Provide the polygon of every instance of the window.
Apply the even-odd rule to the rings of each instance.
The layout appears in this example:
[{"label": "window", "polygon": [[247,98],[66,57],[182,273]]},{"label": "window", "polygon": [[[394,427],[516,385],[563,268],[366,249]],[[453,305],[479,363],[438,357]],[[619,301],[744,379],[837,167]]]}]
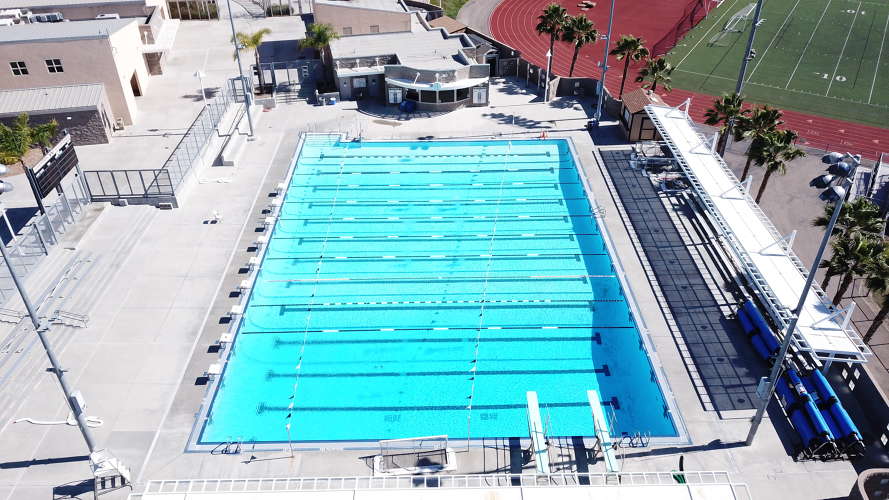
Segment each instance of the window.
[{"label": "window", "polygon": [[24,61],[14,61],[9,63],[13,74],[17,76],[27,75],[29,74],[28,70]]},{"label": "window", "polygon": [[60,59],[46,59],[45,62],[47,69],[49,73],[60,73],[64,71],[63,68],[62,63]]},{"label": "window", "polygon": [[370,28],[370,33],[379,33],[379,25],[371,25]]},{"label": "window", "polygon": [[343,34],[346,35],[352,35],[352,28],[350,27],[343,27]]}]

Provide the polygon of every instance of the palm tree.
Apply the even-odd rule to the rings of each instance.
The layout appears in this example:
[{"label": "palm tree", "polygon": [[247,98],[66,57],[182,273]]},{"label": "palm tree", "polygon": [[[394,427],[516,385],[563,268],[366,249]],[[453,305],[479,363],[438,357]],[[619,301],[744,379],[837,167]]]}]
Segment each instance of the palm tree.
[{"label": "palm tree", "polygon": [[[866,197],[859,197],[843,205],[833,230],[832,235],[843,237],[865,237],[875,239],[880,238],[884,230],[884,223],[880,213],[880,208]],[[813,220],[812,225],[816,227],[826,227],[829,223],[835,206],[831,203],[824,206],[824,213]]]},{"label": "palm tree", "polygon": [[658,84],[662,85],[665,91],[669,92],[672,88],[670,84],[671,80],[670,76],[674,69],[672,65],[663,58],[658,58],[654,59],[649,59],[639,73],[635,80],[637,82],[643,82],[647,81],[650,83],[644,83],[643,88],[650,88],[651,92],[655,92]]},{"label": "palm tree", "polygon": [[753,162],[758,166],[764,167],[766,171],[762,179],[755,201],[759,203],[764,193],[771,175],[777,172],[781,175],[786,174],[787,163],[795,159],[805,156],[804,152],[795,146],[794,143],[798,136],[793,130],[778,130],[764,137],[760,144],[748,151],[748,155],[754,155]]},{"label": "palm tree", "polygon": [[307,29],[306,37],[299,45],[304,48],[312,48],[320,52],[322,63],[324,59],[324,50],[332,41],[341,38],[335,30],[333,26],[329,24],[313,24]]},{"label": "palm tree", "polygon": [[625,83],[629,65],[631,61],[636,62],[647,58],[650,54],[648,49],[644,46],[645,42],[642,38],[635,37],[632,35],[622,35],[618,41],[614,49],[610,51],[610,55],[614,55],[617,61],[624,60],[624,65],[621,84],[619,92],[619,99],[622,98]]},{"label": "palm tree", "polygon": [[52,141],[58,133],[58,123],[54,119],[49,122],[32,127],[29,123],[29,117],[27,113],[22,113],[14,119],[12,127],[0,124],[0,163],[9,164],[20,162],[25,166],[23,158],[32,146],[39,146],[44,153],[52,146]]},{"label": "palm tree", "polygon": [[884,251],[884,244],[880,241],[851,237],[839,237],[831,243],[832,253],[831,258],[823,260],[818,267],[826,268],[826,276],[822,283],[822,289],[826,288],[832,276],[842,276],[839,287],[832,300],[834,305],[838,305],[852,283],[855,276],[864,274],[868,271],[871,260],[878,257]]},{"label": "palm tree", "polygon": [[599,34],[594,25],[583,13],[577,16],[569,17],[564,27],[562,35],[562,41],[568,42],[573,44],[574,50],[569,71],[569,77],[573,76],[573,73],[580,49],[586,45],[595,43],[598,39]]},{"label": "palm tree", "polygon": [[[705,123],[712,126],[721,125],[719,132],[720,134],[717,147],[717,152],[722,156],[724,156],[729,136],[731,132],[731,127],[734,122],[749,112],[749,110],[742,109],[744,97],[736,93],[723,94],[722,97],[714,101],[713,106],[705,111]],[[741,180],[746,176],[749,165],[749,160],[748,162]]]},{"label": "palm tree", "polygon": [[547,78],[551,77],[552,61],[554,57],[554,44],[563,32],[566,25],[569,19],[566,9],[555,3],[551,3],[545,8],[543,12],[538,18],[538,23],[535,28],[539,35],[546,34],[550,36],[550,45],[549,50],[550,56],[548,59]]},{"label": "palm tree", "polygon": [[[237,42],[237,50],[252,50],[254,55],[255,62],[261,85],[263,82],[263,73],[260,66],[259,49],[265,36],[271,33],[271,29],[264,28],[252,33],[237,32],[233,38],[232,43]],[[237,53],[235,53],[233,57],[237,58]]]},{"label": "palm tree", "polygon": [[[733,132],[735,141],[741,141],[749,138],[751,141],[748,151],[762,141],[763,137],[776,131],[780,125],[784,123],[782,119],[782,111],[765,105],[754,109],[751,113],[740,116],[734,126]],[[741,177],[741,182],[747,177],[751,163],[751,158],[749,154]]]},{"label": "palm tree", "polygon": [[881,296],[880,308],[874,317],[870,326],[863,337],[864,342],[868,343],[889,314],[889,247],[879,255],[868,262],[866,277],[866,286],[870,292]]}]

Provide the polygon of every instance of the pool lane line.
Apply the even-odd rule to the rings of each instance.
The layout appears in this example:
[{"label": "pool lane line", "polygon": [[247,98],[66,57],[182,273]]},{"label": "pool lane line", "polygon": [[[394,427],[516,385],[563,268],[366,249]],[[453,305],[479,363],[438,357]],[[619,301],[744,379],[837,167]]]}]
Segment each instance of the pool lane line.
[{"label": "pool lane line", "polygon": [[[344,203],[352,204],[357,203],[365,204],[376,203],[384,204],[394,202],[408,204],[434,203],[439,204],[444,202],[453,203],[469,202],[474,203],[485,202],[498,203],[514,201],[519,202],[548,201],[589,201],[584,197],[567,198],[561,197],[542,197],[526,196],[524,197],[493,199],[482,198],[448,199],[436,199],[420,200],[402,199],[398,200],[384,199],[357,199],[345,200]],[[289,205],[314,204],[334,203],[334,200],[330,198],[304,198],[300,200],[288,202]]]},{"label": "pool lane line", "polygon": [[[567,170],[576,170],[570,167],[539,167],[537,168],[486,169],[470,169],[437,171],[433,170],[399,170],[395,171],[382,169],[376,170],[356,171],[344,173],[346,175],[402,175],[435,174],[441,175],[450,174],[468,174],[491,173],[517,173],[536,172],[552,174],[558,171]],[[294,174],[296,176],[313,176],[311,177],[330,175],[335,175],[336,171],[318,170],[320,171]]]},{"label": "pool lane line", "polygon": [[[496,183],[428,183],[406,184],[351,184],[344,186],[347,188],[371,188],[376,187],[388,189],[392,188],[421,188],[425,189],[431,187],[439,188],[466,187],[477,187],[500,186]],[[555,187],[573,185],[583,186],[580,182],[532,181],[515,181],[506,185],[505,189],[509,189],[515,186],[524,187],[530,186],[531,188],[540,187]],[[298,188],[334,188],[336,185],[326,184],[291,184],[289,189]]]},{"label": "pool lane line", "polygon": [[490,304],[514,304],[518,305],[541,304],[571,304],[612,303],[623,302],[625,298],[605,299],[509,299],[479,300],[439,300],[417,301],[358,301],[311,303],[284,303],[254,304],[250,307],[309,307],[313,306],[326,307],[361,306],[422,305],[435,305]]},{"label": "pool lane line", "polygon": [[317,255],[301,257],[294,256],[274,257],[267,257],[267,260],[292,260],[296,261],[305,260],[310,261],[322,259],[351,260],[374,260],[385,259],[389,260],[394,259],[400,260],[405,259],[472,259],[485,258],[490,259],[501,258],[522,259],[530,257],[535,259],[558,258],[574,258],[586,256],[594,256],[607,255],[606,251],[601,252],[579,253],[537,253],[515,254],[464,254],[458,255],[436,254],[396,255],[342,256],[335,256]]},{"label": "pool lane line", "polygon": [[[491,215],[485,214],[483,215],[461,216],[435,216],[431,215],[417,216],[389,216],[367,217],[339,217],[332,220],[336,221],[355,221],[359,222],[372,221],[388,222],[393,220],[418,221],[443,220],[489,220]],[[554,214],[526,215],[512,214],[498,217],[500,220],[515,219],[552,219],[575,218],[589,218],[593,217],[592,212],[584,214]],[[314,217],[279,217],[278,220],[293,221],[324,221],[329,219]]]},{"label": "pool lane line", "polygon": [[[469,233],[459,234],[458,232],[444,235],[437,234],[429,235],[416,234],[384,235],[380,234],[362,235],[342,235],[335,238],[342,240],[384,240],[393,238],[409,240],[439,239],[461,239],[470,240],[489,237],[489,234]],[[508,233],[497,236],[497,240],[509,239],[532,238],[559,238],[575,236],[601,236],[601,233]],[[321,241],[319,236],[292,236],[294,237],[275,238],[278,240],[303,240],[309,242],[314,240]]]},{"label": "pool lane line", "polygon": [[[280,282],[282,283],[299,282],[351,282],[374,281],[400,281],[413,280],[434,281],[476,280],[485,278],[482,276],[421,276],[401,277],[395,276],[387,277],[364,277],[360,278],[350,277],[322,278],[303,278],[272,280],[262,280],[268,283]],[[502,280],[506,279],[510,280],[545,279],[588,279],[617,278],[617,275],[611,274],[604,274],[600,275],[592,274],[580,274],[578,275],[529,275],[507,276],[497,276],[493,278],[497,280]]]},{"label": "pool lane line", "polygon": [[[485,329],[502,331],[519,330],[602,330],[635,329],[635,325],[587,325],[579,326],[575,325],[501,326],[492,326]],[[350,329],[346,328],[334,329],[312,329],[308,333],[348,333],[411,332],[423,332],[434,331],[435,327],[403,327],[381,328],[360,328]],[[268,331],[255,331],[241,332],[246,335],[279,335],[304,333],[300,330],[270,330]],[[475,326],[452,326],[450,327],[439,327],[439,330],[452,331],[475,331],[479,328]]]},{"label": "pool lane line", "polygon": [[[309,313],[306,314],[303,338],[298,355],[298,361],[295,370],[296,379],[293,386],[288,407],[290,411],[285,418],[286,422],[285,426],[288,437],[288,444],[292,455],[293,454],[291,433],[293,412],[302,372],[301,369],[312,316],[312,309],[309,305]],[[327,236],[329,236],[332,225],[331,223],[336,205],[335,204],[330,207],[330,213],[327,228]],[[324,261],[323,257],[317,261],[315,273],[319,277]],[[313,301],[317,293],[318,284],[317,281],[311,294]],[[321,250],[323,255],[328,240],[326,237]],[[344,168],[344,163],[340,163],[341,175]],[[337,181],[341,182],[342,174]],[[266,254],[266,258],[270,257]]]}]

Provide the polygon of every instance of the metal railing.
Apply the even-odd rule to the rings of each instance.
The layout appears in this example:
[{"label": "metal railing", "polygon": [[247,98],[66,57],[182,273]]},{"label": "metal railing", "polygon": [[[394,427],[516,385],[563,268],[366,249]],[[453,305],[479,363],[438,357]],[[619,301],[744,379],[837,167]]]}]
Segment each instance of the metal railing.
[{"label": "metal railing", "polygon": [[532,474],[421,475],[391,476],[260,478],[200,479],[178,480],[150,480],[142,493],[133,494],[129,498],[150,498],[154,495],[182,493],[272,492],[328,491],[432,488],[472,489],[487,488],[530,488],[568,486],[611,486],[726,485],[731,487],[738,499],[751,499],[746,485],[731,482],[729,474],[723,471],[691,471],[684,472],[561,473],[540,475]]},{"label": "metal railing", "polygon": [[165,196],[174,196],[175,194],[169,171],[161,169],[153,170],[97,170],[84,172],[84,177],[93,201],[101,202],[125,198],[139,197],[154,198]]},{"label": "metal railing", "polygon": [[[52,201],[44,203],[46,214],[36,214],[6,245],[10,264],[21,277],[26,277],[42,260],[49,252],[50,247],[58,244],[68,230],[82,215],[84,207],[90,203],[90,197],[78,177],[71,177],[69,182],[61,184],[62,190]],[[0,266],[0,303],[17,294],[7,266]]]},{"label": "metal railing", "polygon": [[218,133],[217,128],[230,105],[239,102],[243,102],[244,96],[243,91],[235,90],[236,80],[232,79],[222,87],[222,91],[216,96],[208,100],[162,167],[169,172],[170,182],[174,190],[181,184],[205,149],[211,136]]},{"label": "metal railing", "polygon": [[[240,79],[229,79],[217,95],[205,101],[200,111],[172,152],[160,169],[104,170],[90,170],[83,172],[93,201],[107,201],[119,199],[151,199],[175,197],[175,192],[198,162],[208,145],[213,135],[222,136],[218,128],[230,106],[244,102],[245,94],[240,87]],[[245,110],[240,108],[233,122],[237,124]],[[236,133],[235,129],[225,133]]]}]

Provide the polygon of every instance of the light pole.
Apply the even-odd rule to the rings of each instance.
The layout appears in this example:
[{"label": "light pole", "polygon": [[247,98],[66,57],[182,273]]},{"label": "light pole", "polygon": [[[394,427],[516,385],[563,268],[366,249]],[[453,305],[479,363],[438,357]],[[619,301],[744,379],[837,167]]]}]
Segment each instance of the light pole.
[{"label": "light pole", "polygon": [[[745,50],[743,54],[740,68],[735,90],[735,94],[740,96],[745,82],[746,72],[749,62],[756,54],[753,45],[757,28],[760,23],[760,18],[763,0],[757,0],[753,21]],[[726,124],[726,129],[723,133],[727,136],[731,135],[736,117],[730,116]],[[724,151],[720,152],[724,155]]]},{"label": "light pole", "polygon": [[206,106],[206,94],[204,85],[203,80],[207,75],[203,72],[199,70],[193,74],[199,81],[200,91],[202,99],[204,106]]},{"label": "light pole", "polygon": [[[241,47],[238,42],[235,29],[231,7],[231,0],[226,1],[228,10],[232,36],[232,41],[235,47],[236,52],[235,53],[241,82],[244,93],[245,105],[249,128],[249,136],[254,136],[254,130],[251,112],[251,97],[243,70],[240,55],[240,51]],[[261,68],[256,69],[261,70]]]},{"label": "light pole", "polygon": [[549,96],[548,94],[550,78],[550,74],[552,66],[552,53],[549,49],[546,54],[547,62],[547,72],[545,78],[544,99],[544,103],[549,102]]},{"label": "light pole", "polygon": [[[69,386],[65,376],[65,371],[56,357],[51,345],[46,337],[46,333],[49,329],[49,322],[38,318],[36,310],[33,305],[9,258],[5,245],[0,244],[0,252],[29,316],[51,365],[51,370],[56,377],[65,396],[66,402],[75,419],[89,451],[91,462],[96,456],[97,448],[91,432],[87,424],[82,397]],[[106,457],[111,456],[106,451]]]},{"label": "light pole", "polygon": [[[860,157],[835,153],[831,153],[822,159],[825,163],[834,163],[830,169],[831,173],[817,177],[810,182],[811,187],[828,188],[818,196],[821,200],[827,202],[833,202],[835,206],[813,263],[808,274],[796,308],[792,310],[793,316],[785,332],[779,352],[771,369],[763,399],[759,401],[756,413],[752,420],[751,425],[745,443],[748,447],[752,444],[765,412],[774,394],[776,385],[782,373],[783,367],[798,321],[800,312],[804,306],[814,280],[816,272],[846,199],[847,189],[843,186],[830,186],[837,177],[843,179],[843,184],[849,183],[846,178],[854,174],[855,169],[860,163]],[[838,161],[843,158],[852,159],[854,166]]]},{"label": "light pole", "polygon": [[597,125],[601,118],[604,101],[605,87],[605,79],[607,72],[607,61],[609,53],[610,42],[612,31],[613,20],[615,5],[615,0],[611,0],[608,28],[606,34],[603,58],[601,65],[602,70],[600,80],[598,86],[598,99],[597,108],[594,116],[594,120]]}]

